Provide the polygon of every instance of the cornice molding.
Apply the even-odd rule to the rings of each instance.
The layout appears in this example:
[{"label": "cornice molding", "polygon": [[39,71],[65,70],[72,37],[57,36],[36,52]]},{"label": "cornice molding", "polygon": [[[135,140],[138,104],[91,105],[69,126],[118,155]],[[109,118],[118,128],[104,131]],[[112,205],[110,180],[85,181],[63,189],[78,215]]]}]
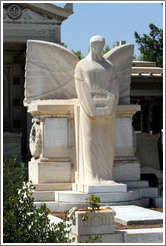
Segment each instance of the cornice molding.
[{"label": "cornice molding", "polygon": [[[40,14],[45,15],[49,18],[51,19],[55,19],[61,21],[61,22],[69,17],[74,12],[67,10],[68,9],[58,7],[52,4],[46,3],[14,3],[16,5],[17,5],[23,9],[27,8],[35,12],[36,13]],[[13,4],[13,3],[8,3],[4,3],[3,6],[6,9],[8,9],[9,6]]]}]

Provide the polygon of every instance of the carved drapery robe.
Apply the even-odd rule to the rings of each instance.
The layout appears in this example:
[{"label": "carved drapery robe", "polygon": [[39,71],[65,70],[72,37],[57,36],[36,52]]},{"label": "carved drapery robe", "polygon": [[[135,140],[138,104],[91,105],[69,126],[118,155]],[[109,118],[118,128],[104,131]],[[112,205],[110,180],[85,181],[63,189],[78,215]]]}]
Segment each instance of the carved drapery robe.
[{"label": "carved drapery robe", "polygon": [[75,70],[75,79],[76,89],[80,102],[80,125],[79,156],[79,167],[84,171],[79,174],[79,182],[97,183],[101,183],[112,179],[112,173],[114,154],[114,139],[116,106],[118,101],[118,85],[116,72],[111,63],[107,60],[103,59],[102,64],[92,61],[87,57],[78,63]]}]

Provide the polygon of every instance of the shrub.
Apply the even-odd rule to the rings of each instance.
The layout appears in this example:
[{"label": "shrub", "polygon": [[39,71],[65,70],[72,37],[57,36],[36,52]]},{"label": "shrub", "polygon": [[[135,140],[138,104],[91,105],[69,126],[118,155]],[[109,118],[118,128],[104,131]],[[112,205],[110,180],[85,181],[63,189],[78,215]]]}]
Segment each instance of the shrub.
[{"label": "shrub", "polygon": [[15,167],[16,157],[11,158],[13,159],[6,158],[4,159],[3,174],[3,242],[6,243],[70,243],[74,240],[69,239],[68,234],[70,225],[66,225],[65,221],[61,222],[57,224],[53,223],[51,225],[48,217],[49,211],[45,204],[41,206],[38,210],[34,204],[34,199],[32,196],[34,189],[34,187],[31,182],[24,182],[24,174],[23,170],[24,164],[20,163],[20,167]]}]

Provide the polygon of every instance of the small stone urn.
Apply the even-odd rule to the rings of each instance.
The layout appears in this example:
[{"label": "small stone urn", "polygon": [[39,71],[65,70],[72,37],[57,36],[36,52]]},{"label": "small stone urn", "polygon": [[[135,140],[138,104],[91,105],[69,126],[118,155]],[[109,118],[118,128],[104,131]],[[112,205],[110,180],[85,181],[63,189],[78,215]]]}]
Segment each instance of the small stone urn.
[{"label": "small stone urn", "polygon": [[[116,214],[114,210],[107,206],[105,207],[100,207],[99,209],[95,209],[95,212],[92,212],[90,208],[87,210],[74,208],[70,210],[69,216],[71,219],[70,221],[72,225],[71,226],[71,232],[77,235],[84,235],[97,234],[101,234],[114,233],[114,217]],[[86,220],[82,219],[85,217],[85,212],[86,214]]]}]

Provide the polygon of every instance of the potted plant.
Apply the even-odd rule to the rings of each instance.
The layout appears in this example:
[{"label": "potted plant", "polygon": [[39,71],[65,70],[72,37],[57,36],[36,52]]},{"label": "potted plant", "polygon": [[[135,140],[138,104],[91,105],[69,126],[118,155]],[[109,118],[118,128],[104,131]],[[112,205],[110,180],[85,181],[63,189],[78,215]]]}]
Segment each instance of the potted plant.
[{"label": "potted plant", "polygon": [[101,202],[99,197],[93,194],[92,195],[86,198],[85,197],[87,206],[83,207],[84,208],[79,209],[76,207],[72,208],[69,212],[68,216],[70,219],[72,225],[71,228],[71,232],[77,235],[84,235],[97,234],[114,233],[114,221],[115,211],[108,206],[102,207],[98,204]]}]

